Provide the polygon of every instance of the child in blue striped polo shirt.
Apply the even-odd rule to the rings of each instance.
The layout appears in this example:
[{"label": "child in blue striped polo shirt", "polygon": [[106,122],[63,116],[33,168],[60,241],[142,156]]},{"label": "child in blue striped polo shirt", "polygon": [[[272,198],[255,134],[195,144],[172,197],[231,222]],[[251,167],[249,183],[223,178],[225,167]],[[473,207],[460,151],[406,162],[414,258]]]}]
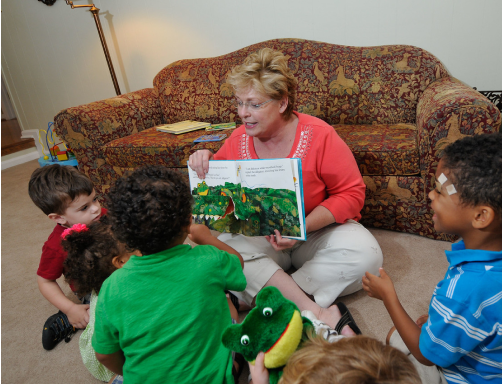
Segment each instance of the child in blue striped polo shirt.
[{"label": "child in blue striped polo shirt", "polygon": [[435,229],[440,232],[458,235],[463,239],[452,245],[452,251],[445,251],[450,265],[443,280],[436,286],[430,303],[428,318],[421,328],[412,320],[401,305],[389,276],[381,269],[381,278],[367,272],[363,280],[363,287],[369,296],[383,301],[397,329],[390,337],[390,344],[408,350],[424,383],[502,383],[502,133],[494,133],[463,138],[447,146],[436,170],[436,189],[429,193]]}]

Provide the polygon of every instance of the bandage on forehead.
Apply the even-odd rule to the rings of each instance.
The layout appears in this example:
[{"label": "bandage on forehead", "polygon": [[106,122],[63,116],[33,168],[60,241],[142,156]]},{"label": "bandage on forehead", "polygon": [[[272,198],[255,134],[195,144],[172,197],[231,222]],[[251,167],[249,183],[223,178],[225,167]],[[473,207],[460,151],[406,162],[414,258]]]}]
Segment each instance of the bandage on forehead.
[{"label": "bandage on forehead", "polygon": [[[436,181],[436,185],[439,191],[441,191],[442,187],[448,180],[446,176],[442,173],[441,174]],[[448,184],[450,185],[445,186],[445,188],[448,194],[451,195],[457,193],[457,192],[453,184]]]}]

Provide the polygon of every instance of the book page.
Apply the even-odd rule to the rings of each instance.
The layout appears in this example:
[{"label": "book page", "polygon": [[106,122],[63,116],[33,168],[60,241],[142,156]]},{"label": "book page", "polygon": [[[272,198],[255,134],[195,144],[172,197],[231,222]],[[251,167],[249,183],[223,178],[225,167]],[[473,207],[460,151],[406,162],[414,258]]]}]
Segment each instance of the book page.
[{"label": "book page", "polygon": [[193,191],[197,186],[199,184],[205,183],[209,187],[224,186],[226,181],[227,182],[235,184],[240,184],[240,178],[236,171],[236,161],[218,160],[211,160],[209,163],[209,170],[204,179],[200,179],[195,171],[188,166],[190,185],[190,189]]},{"label": "book page", "polygon": [[243,160],[237,161],[237,166],[241,179],[241,200],[235,203],[235,215],[247,222],[243,222],[243,233],[247,235],[267,235],[274,234],[274,230],[278,230],[282,236],[295,239],[305,239],[302,186],[300,181],[301,167],[299,159],[268,159],[264,160]]},{"label": "book page", "polygon": [[259,188],[288,189],[294,191],[295,189],[293,177],[293,171],[291,165],[291,159],[273,159],[271,160],[245,160],[237,161],[241,176],[241,182],[242,186],[252,189]]},{"label": "book page", "polygon": [[218,230],[222,232],[226,231],[219,227],[229,228],[226,232],[238,233],[241,233],[241,226],[234,214],[234,200],[238,201],[240,198],[240,178],[236,171],[236,165],[235,161],[217,161],[211,160],[209,163],[209,170],[204,179],[200,179],[195,172],[188,166],[190,186],[191,193],[194,200],[194,205],[192,208],[192,217],[194,223],[207,225],[210,229]]}]

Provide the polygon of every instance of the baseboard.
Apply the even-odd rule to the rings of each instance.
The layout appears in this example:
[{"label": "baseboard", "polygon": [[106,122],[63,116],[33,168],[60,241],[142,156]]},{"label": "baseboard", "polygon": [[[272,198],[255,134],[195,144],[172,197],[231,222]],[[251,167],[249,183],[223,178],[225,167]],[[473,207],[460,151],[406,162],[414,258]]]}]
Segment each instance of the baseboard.
[{"label": "baseboard", "polygon": [[34,148],[33,147],[33,151],[19,156],[11,157],[13,155],[9,155],[9,158],[5,160],[4,161],[2,157],[1,164],[1,170],[2,170],[18,165],[34,160],[38,159],[39,155],[38,151]]}]

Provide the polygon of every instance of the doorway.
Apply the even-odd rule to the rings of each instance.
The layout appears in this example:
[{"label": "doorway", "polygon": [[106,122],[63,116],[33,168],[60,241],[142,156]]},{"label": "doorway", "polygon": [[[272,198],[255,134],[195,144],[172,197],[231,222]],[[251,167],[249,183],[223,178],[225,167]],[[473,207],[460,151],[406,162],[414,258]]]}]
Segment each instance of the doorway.
[{"label": "doorway", "polygon": [[2,74],[1,83],[1,156],[3,156],[18,152],[30,148],[35,147],[35,143],[33,138],[27,139],[21,139],[21,129],[11,102],[10,96],[5,85]]}]

